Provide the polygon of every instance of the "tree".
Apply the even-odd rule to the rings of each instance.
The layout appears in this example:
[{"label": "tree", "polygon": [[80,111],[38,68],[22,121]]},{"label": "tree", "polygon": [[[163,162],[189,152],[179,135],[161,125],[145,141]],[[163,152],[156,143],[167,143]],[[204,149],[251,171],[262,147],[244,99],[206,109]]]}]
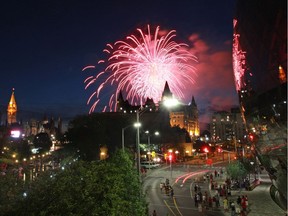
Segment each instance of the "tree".
[{"label": "tree", "polygon": [[247,171],[244,166],[240,161],[235,161],[237,162],[230,163],[227,167],[226,169],[229,176],[233,179],[240,180],[238,181],[243,181],[247,175]]},{"label": "tree", "polygon": [[82,157],[82,159],[90,161],[93,160],[98,160],[100,155],[100,146],[106,146],[109,150],[109,154],[115,152],[116,148],[121,146],[121,129],[127,125],[132,124],[130,119],[125,115],[121,115],[121,113],[96,113],[92,115],[87,115],[79,116],[74,119],[70,122],[69,127],[67,134],[66,134],[71,146],[79,150]]},{"label": "tree", "polygon": [[26,197],[18,201],[17,205],[14,205],[10,212],[10,215],[73,215],[89,215],[134,216],[142,216],[146,215],[147,207],[136,170],[133,164],[133,157],[127,153],[122,152],[122,150],[118,150],[107,161],[91,161],[93,162],[78,161],[54,173],[46,172],[39,176],[30,186]]},{"label": "tree", "polygon": [[35,148],[39,148],[41,153],[42,152],[49,151],[52,145],[52,142],[48,134],[43,132],[39,133],[34,137],[33,143],[35,147]]}]

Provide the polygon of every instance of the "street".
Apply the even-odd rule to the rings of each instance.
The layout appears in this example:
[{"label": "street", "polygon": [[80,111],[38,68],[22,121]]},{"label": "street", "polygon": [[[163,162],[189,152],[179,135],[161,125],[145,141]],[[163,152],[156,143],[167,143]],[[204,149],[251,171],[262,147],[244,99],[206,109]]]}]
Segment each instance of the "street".
[{"label": "street", "polygon": [[[195,206],[194,199],[195,193],[194,188],[196,184],[201,187],[201,192],[203,193],[207,192],[208,196],[210,196],[209,185],[207,179],[204,183],[202,176],[212,172],[216,169],[221,169],[218,167],[208,167],[196,165],[173,164],[171,171],[169,166],[164,165],[160,168],[153,170],[149,170],[145,177],[143,179],[143,190],[147,196],[147,200],[149,204],[149,213],[152,214],[153,210],[156,210],[157,215],[164,216],[170,215],[171,216],[186,216],[193,215],[222,216],[225,214],[219,209],[214,208],[206,209],[203,208],[203,212],[200,212],[199,208]],[[167,195],[164,190],[160,191],[160,183],[166,181],[166,179],[169,179],[170,184],[173,189],[174,193],[173,197],[169,194]]]}]

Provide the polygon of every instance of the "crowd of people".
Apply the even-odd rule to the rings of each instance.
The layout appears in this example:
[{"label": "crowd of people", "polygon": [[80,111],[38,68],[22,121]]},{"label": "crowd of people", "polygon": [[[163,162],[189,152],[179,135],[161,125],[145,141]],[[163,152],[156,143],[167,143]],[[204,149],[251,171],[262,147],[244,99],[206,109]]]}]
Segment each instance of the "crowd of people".
[{"label": "crowd of people", "polygon": [[[194,190],[194,203],[195,207],[199,209],[199,212],[203,212],[205,208],[207,210],[220,209],[222,204],[225,212],[231,212],[231,216],[246,216],[249,207],[248,202],[248,196],[246,195],[238,196],[237,200],[232,200],[231,191],[231,180],[228,178],[226,178],[226,181],[222,184],[217,183],[219,179],[223,178],[224,172],[221,167],[220,170],[216,170],[207,174],[203,176],[203,181],[209,184],[210,190],[211,188],[212,193],[208,193],[207,191],[202,192],[201,187],[195,181]],[[166,179],[165,182],[160,182],[160,187],[161,193],[165,193],[168,196],[174,197],[174,191],[172,187],[169,183],[169,179]],[[157,214],[155,210],[153,212],[153,216]]]},{"label": "crowd of people", "polygon": [[[248,196],[246,195],[238,196],[237,200],[234,200],[228,198],[231,197],[231,180],[227,177],[224,184],[218,184],[216,180],[216,179],[221,177],[221,179],[223,175],[223,171],[221,168],[220,171],[215,170],[213,175],[212,173],[208,174],[206,178],[209,176],[210,183],[210,187],[212,191],[215,191],[215,193],[212,200],[212,205],[213,207],[213,202],[215,199],[215,203],[214,207],[219,208],[220,204],[219,200],[222,196],[223,208],[225,212],[231,211],[231,216],[243,216],[247,215],[248,207]],[[209,203],[209,198],[208,201]]]},{"label": "crowd of people", "polygon": [[163,190],[167,196],[169,196],[173,197],[174,195],[174,191],[172,187],[169,183],[169,179],[166,179],[165,182],[161,182],[160,185],[161,194]]}]

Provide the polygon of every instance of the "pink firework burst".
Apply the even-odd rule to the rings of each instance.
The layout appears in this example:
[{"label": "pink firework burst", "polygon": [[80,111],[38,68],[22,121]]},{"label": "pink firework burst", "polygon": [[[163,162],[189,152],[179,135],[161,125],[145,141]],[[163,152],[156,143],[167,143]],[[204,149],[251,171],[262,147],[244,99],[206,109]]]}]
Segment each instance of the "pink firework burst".
[{"label": "pink firework burst", "polygon": [[[88,77],[84,82],[86,85],[85,89],[96,83],[97,87],[96,91],[92,93],[88,100],[87,104],[90,104],[93,99],[95,101],[91,107],[90,112],[93,112],[100,100],[101,92],[107,87],[115,86],[115,92],[111,95],[109,103],[110,112],[116,108],[117,97],[121,90],[126,95],[126,99],[131,103],[135,103],[142,104],[148,98],[152,99],[157,104],[161,99],[166,80],[168,82],[170,89],[174,96],[180,99],[184,97],[182,90],[187,86],[194,83],[193,75],[195,75],[195,67],[193,66],[196,61],[196,57],[189,52],[187,43],[178,43],[173,40],[176,35],[176,31],[172,30],[165,35],[160,35],[159,25],[155,30],[153,35],[148,24],[147,33],[144,33],[141,29],[137,29],[137,35],[126,36],[126,40],[116,41],[113,46],[109,44],[103,51],[108,54],[107,60],[100,60],[97,64],[106,64],[105,69],[101,71],[95,76]],[[87,66],[83,70],[96,67],[91,66]]]}]

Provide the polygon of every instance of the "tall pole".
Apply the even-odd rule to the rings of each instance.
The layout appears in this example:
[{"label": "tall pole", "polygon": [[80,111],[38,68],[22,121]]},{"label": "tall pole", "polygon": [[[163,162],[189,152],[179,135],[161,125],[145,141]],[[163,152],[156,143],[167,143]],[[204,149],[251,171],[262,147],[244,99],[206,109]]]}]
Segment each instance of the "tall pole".
[{"label": "tall pole", "polygon": [[170,160],[170,179],[172,183],[172,157]]},{"label": "tall pole", "polygon": [[149,155],[149,169],[150,167],[151,153],[150,142],[150,135],[148,132],[148,146],[150,154]]},{"label": "tall pole", "polygon": [[136,145],[137,151],[137,167],[139,179],[140,183],[141,182],[141,178],[140,165],[140,141],[139,126],[140,122],[139,124],[139,110],[137,110],[136,113],[137,129]]},{"label": "tall pole", "polygon": [[124,135],[125,128],[122,128],[122,149],[124,153],[124,144],[125,140]]}]

